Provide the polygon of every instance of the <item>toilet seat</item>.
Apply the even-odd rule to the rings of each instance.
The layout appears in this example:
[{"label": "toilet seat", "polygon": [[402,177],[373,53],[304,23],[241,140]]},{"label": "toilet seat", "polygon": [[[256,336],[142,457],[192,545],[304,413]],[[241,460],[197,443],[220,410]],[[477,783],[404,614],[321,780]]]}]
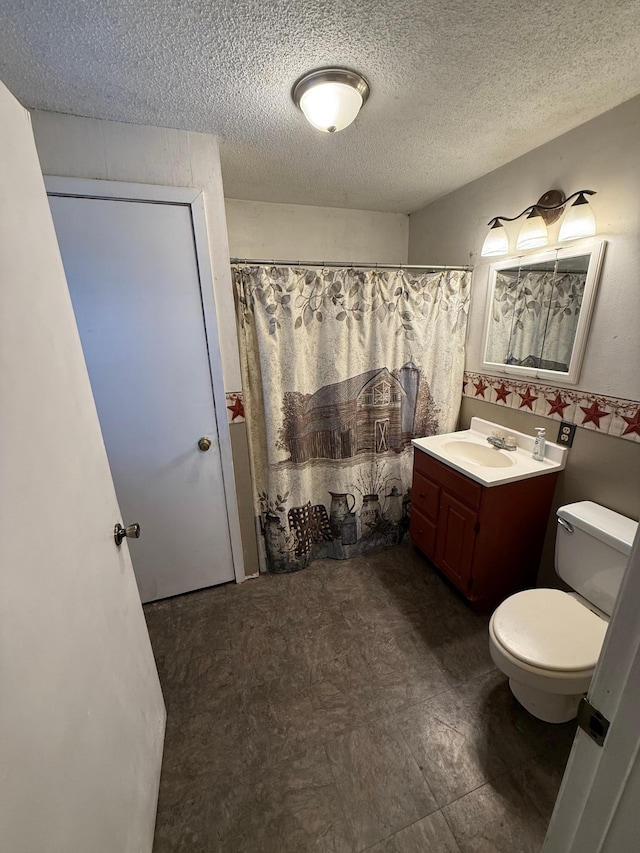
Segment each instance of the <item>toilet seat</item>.
[{"label": "toilet seat", "polygon": [[575,673],[593,670],[600,654],[608,624],[571,595],[557,589],[533,589],[518,593],[505,600],[494,613],[491,620],[491,632],[495,640],[510,656],[530,667],[557,673]]}]

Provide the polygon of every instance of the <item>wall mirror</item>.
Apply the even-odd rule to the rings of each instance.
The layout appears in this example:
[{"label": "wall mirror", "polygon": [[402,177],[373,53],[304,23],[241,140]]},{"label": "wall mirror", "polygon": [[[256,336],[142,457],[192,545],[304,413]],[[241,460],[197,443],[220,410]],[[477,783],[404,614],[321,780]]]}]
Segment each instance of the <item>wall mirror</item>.
[{"label": "wall mirror", "polygon": [[492,264],[489,271],[489,286],[483,350],[483,368],[490,372],[506,373],[574,383],[578,380],[605,247],[605,241],[576,247],[550,250]]}]

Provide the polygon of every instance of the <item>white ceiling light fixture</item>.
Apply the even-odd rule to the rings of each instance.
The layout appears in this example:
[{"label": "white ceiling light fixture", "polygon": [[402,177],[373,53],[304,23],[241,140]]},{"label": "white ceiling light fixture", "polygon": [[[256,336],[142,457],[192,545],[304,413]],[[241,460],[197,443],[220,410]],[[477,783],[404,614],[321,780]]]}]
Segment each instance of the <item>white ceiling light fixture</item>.
[{"label": "white ceiling light fixture", "polygon": [[567,212],[562,223],[558,239],[559,242],[593,236],[596,234],[596,220],[588,200],[585,196],[595,194],[591,191],[585,190],[579,192],[576,200]]},{"label": "white ceiling light fixture", "polygon": [[548,234],[546,224],[541,214],[535,206],[528,215],[521,229],[517,239],[516,250],[522,250],[545,246],[548,242]]},{"label": "white ceiling light fixture", "polygon": [[504,255],[508,254],[509,246],[508,236],[504,226],[498,217],[490,222],[491,228],[486,237],[481,252],[481,256],[486,257],[492,257]]},{"label": "white ceiling light fixture", "polygon": [[547,226],[555,222],[563,213],[566,200],[563,190],[551,189],[539,198],[536,204],[531,206],[521,213],[518,218],[528,212],[528,215],[517,238],[516,249],[519,251],[548,245],[548,235]]},{"label": "white ceiling light fixture", "polygon": [[344,129],[352,123],[369,97],[370,90],[368,82],[358,73],[343,68],[324,68],[309,73],[298,80],[292,91],[292,98],[313,127],[323,132],[333,133]]}]

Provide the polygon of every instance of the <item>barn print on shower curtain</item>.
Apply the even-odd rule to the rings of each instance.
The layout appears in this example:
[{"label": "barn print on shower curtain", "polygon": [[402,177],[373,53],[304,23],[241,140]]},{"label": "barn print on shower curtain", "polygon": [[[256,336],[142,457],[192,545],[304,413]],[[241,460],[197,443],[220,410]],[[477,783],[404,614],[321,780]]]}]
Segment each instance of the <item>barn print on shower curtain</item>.
[{"label": "barn print on shower curtain", "polygon": [[398,543],[408,525],[412,463],[411,438],[454,430],[458,416],[464,364],[464,343],[469,297],[470,273],[455,271],[415,274],[405,270],[376,270],[243,266],[234,268],[240,334],[243,383],[262,571],[285,572],[300,570],[319,557],[350,558],[367,550]]}]

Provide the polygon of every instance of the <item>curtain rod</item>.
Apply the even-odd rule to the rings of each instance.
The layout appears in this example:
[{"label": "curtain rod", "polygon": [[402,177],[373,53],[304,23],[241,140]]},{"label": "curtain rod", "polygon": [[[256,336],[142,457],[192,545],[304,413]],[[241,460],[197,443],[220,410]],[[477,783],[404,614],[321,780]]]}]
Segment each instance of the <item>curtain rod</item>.
[{"label": "curtain rod", "polygon": [[358,268],[387,269],[426,270],[434,270],[469,271],[473,268],[469,266],[416,265],[368,263],[311,261],[272,259],[229,258],[232,265],[238,264],[249,265],[294,266],[319,267],[335,267]]}]

